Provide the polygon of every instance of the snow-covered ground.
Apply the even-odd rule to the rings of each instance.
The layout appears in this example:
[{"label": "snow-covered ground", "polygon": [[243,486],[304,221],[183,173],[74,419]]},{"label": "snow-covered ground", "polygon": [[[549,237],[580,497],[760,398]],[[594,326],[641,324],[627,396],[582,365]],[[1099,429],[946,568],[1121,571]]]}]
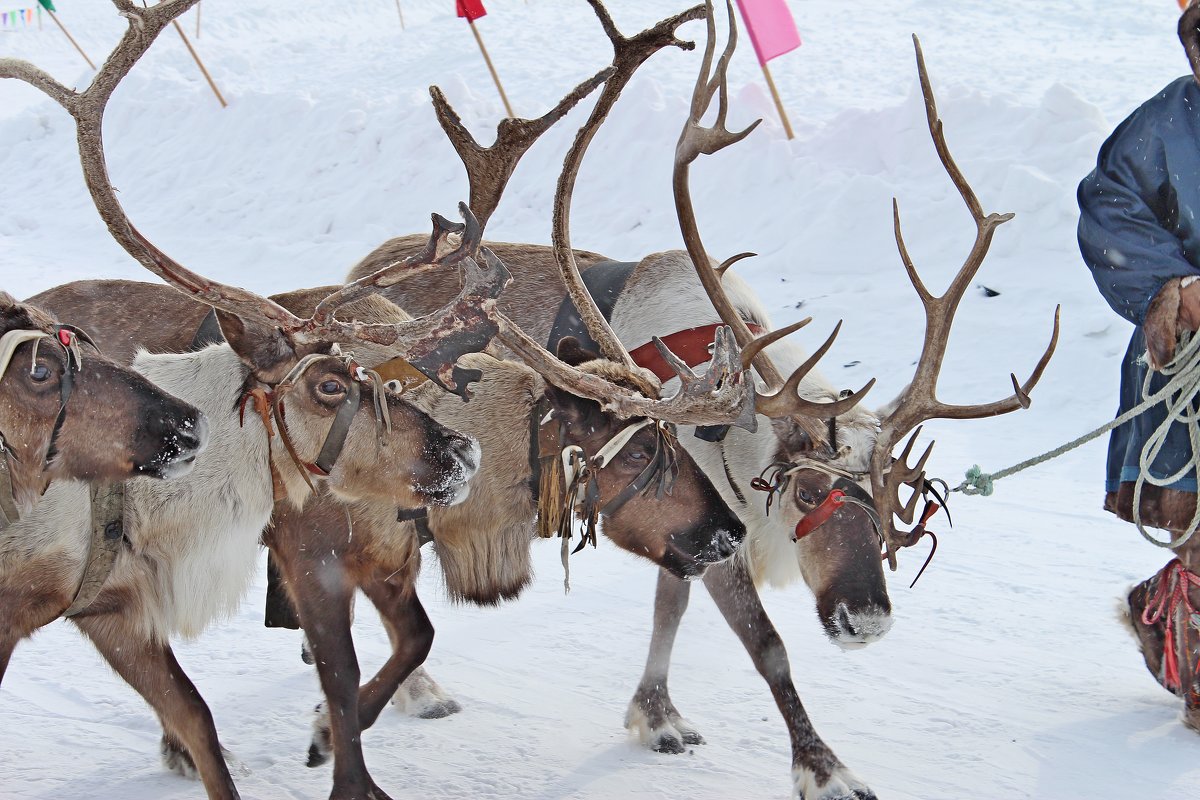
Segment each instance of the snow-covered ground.
[{"label": "snow-covered ground", "polygon": [[[799,137],[785,140],[748,44],[733,65],[734,125],[762,115],[768,121],[744,143],[698,166],[693,180],[705,236],[713,253],[760,252],[740,269],[766,298],[778,325],[809,314],[818,322],[797,336],[811,348],[838,318],[847,322],[823,369],[835,384],[855,387],[877,375],[872,403],[888,401],[907,379],[921,339],[921,312],[891,242],[890,197],[899,196],[909,245],[928,283],[940,287],[964,258],[974,231],[927,138],[908,34],[921,35],[951,147],[987,210],[1017,212],[1001,230],[978,280],[1001,294],[968,293],[946,362],[943,399],[968,403],[1009,392],[1007,371],[1026,372],[1045,343],[1055,303],[1063,304],[1063,340],[1028,412],[987,421],[930,426],[938,442],[931,468],[952,481],[972,462],[994,471],[1102,423],[1116,407],[1117,366],[1130,330],[1100,299],[1074,247],[1075,188],[1109,129],[1185,67],[1172,0],[1012,0],[1003,4],[898,0],[882,7],[834,0],[790,0],[806,45],[771,64]],[[1113,613],[1115,597],[1167,558],[1100,510],[1104,445],[1100,442],[999,484],[994,498],[958,498],[937,559],[915,590],[906,588],[923,555],[907,551],[891,587],[897,625],[881,643],[847,654],[825,642],[803,586],[763,597],[789,648],[796,681],[819,731],[850,767],[889,800],[1188,797],[1200,792],[1200,739],[1177,722],[1179,704],[1153,682]],[[448,0],[402,0],[408,28],[401,32],[392,0],[205,0],[199,48],[231,106],[220,109],[173,31],[167,31],[114,97],[106,130],[112,177],[133,220],[164,249],[198,272],[264,292],[331,282],[386,236],[425,230],[430,211],[451,214],[467,183],[430,110],[426,86],[440,84],[477,136],[487,137],[503,111],[471,36]],[[648,645],[654,568],[606,543],[575,558],[572,594],[563,597],[555,545],[536,547],[540,578],[519,602],[495,611],[453,607],[443,601],[431,562],[422,587],[439,634],[428,667],[466,708],[449,720],[417,721],[390,709],[364,738],[373,777],[397,798],[786,797],[790,789],[788,737],[764,684],[704,593],[698,590],[675,649],[672,698],[710,742],[678,757],[641,750],[620,725]],[[204,790],[159,768],[157,719],[67,623],[54,624],[18,648],[0,692],[0,798],[199,798]],[[28,87],[0,81],[0,287],[21,297],[81,277],[148,277],[107,236],[82,186],[68,116]],[[325,797],[330,772],[303,767],[311,708],[320,699],[314,673],[300,662],[298,635],[261,629],[262,579],[237,617],[176,650],[211,706],[224,742],[246,768],[236,779],[245,799]],[[695,52],[658,54],[629,88],[586,162],[575,198],[574,243],[621,259],[680,245],[669,193],[671,157],[698,60]],[[518,114],[535,116],[608,60],[608,46],[583,0],[492,0],[480,26]],[[580,113],[573,114],[526,157],[489,229],[493,239],[547,242],[553,179]],[[0,56],[28,57],[68,84],[85,85],[91,73],[48,19],[44,30],[0,34]],[[57,0],[61,17],[94,60],[112,48],[124,25],[105,1]],[[616,22],[630,34],[684,6],[669,0],[610,0]],[[384,660],[388,640],[364,603],[355,629],[365,673]]]}]

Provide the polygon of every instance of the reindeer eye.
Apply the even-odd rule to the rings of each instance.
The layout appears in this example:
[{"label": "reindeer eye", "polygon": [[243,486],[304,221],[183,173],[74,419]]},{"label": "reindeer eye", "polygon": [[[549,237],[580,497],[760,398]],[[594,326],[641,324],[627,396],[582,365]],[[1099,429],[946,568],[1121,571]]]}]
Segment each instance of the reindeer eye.
[{"label": "reindeer eye", "polygon": [[338,381],[330,380],[322,383],[317,389],[323,394],[333,396],[344,394],[346,391],[345,387]]},{"label": "reindeer eye", "polygon": [[808,490],[803,487],[797,487],[797,498],[803,503],[807,505],[815,505],[815,498]]},{"label": "reindeer eye", "polygon": [[644,462],[649,458],[649,454],[642,450],[632,450],[628,452],[627,457],[631,460],[640,462]]},{"label": "reindeer eye", "polygon": [[30,378],[36,383],[43,383],[50,379],[52,374],[51,370],[42,364],[35,364],[30,373]]}]

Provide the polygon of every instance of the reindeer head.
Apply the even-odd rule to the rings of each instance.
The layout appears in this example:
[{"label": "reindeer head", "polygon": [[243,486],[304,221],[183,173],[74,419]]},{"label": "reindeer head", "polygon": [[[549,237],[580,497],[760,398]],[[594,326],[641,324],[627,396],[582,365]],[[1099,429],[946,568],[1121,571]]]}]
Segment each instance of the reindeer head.
[{"label": "reindeer head", "polygon": [[0,291],[0,436],[16,503],[27,512],[55,478],[115,483],[135,476],[175,477],[186,473],[207,442],[207,424],[197,409],[165,393],[129,368],[117,365],[93,349],[84,334],[58,324],[52,317]]},{"label": "reindeer head", "polygon": [[[600,403],[548,385],[545,393],[551,406],[549,425],[543,425],[542,452],[548,454],[547,468],[570,463],[573,455],[584,474],[575,476],[579,490],[566,501],[574,506],[560,509],[568,520],[578,514],[590,525],[602,514],[604,534],[625,550],[645,557],[679,577],[690,578],[700,575],[708,566],[732,556],[745,536],[745,526],[723,501],[715,487],[675,437],[675,426],[643,417],[620,418],[603,410]],[[656,378],[645,370],[626,368],[582,348],[574,338],[564,338],[558,346],[558,359],[582,372],[634,390],[645,397],[657,397],[661,389]],[[558,489],[549,483],[566,479],[556,468],[543,475],[543,502]],[[563,520],[546,519],[554,513],[542,502],[542,523],[563,524]],[[586,529],[584,543],[592,532]]]},{"label": "reindeer head", "polygon": [[[921,539],[929,510],[938,507],[927,500],[920,522],[909,532],[897,531],[895,517],[913,525],[918,504],[930,490],[923,470],[929,450],[911,468],[906,462],[917,434],[897,459],[891,452],[903,437],[925,419],[986,417],[1029,405],[1028,395],[1053,352],[1058,332],[1057,314],[1052,342],[1024,386],[1013,377],[1014,394],[1007,399],[978,406],[949,406],[936,400],[936,383],[951,324],[960,299],[981,265],[996,227],[1012,215],[986,215],[949,154],[919,47],[916,53],[929,126],[939,156],[976,221],[977,239],[966,262],[943,297],[934,297],[921,282],[901,238],[898,211],[894,213],[896,237],[902,260],[927,312],[925,347],[913,382],[873,429],[868,424],[857,442],[838,443],[837,431],[849,418],[874,381],[859,390],[821,401],[811,370],[832,344],[841,324],[815,353],[788,373],[773,362],[781,339],[810,321],[806,320],[756,337],[727,291],[725,271],[745,253],[714,267],[701,240],[688,185],[690,164],[702,153],[712,154],[746,137],[758,123],[736,133],[727,130],[728,94],[727,70],[736,44],[736,24],[730,1],[725,2],[730,27],[726,47],[714,68],[716,22],[711,0],[706,0],[708,39],[688,118],[677,146],[673,186],[681,228],[691,261],[720,318],[731,327],[742,349],[743,366],[756,368],[763,385],[756,393],[756,411],[770,418],[777,440],[776,463],[759,477],[759,486],[780,502],[789,525],[794,517],[804,576],[817,595],[822,622],[835,641],[866,643],[844,597],[854,595],[873,603],[885,614],[889,609],[876,547],[881,543],[891,567],[896,569],[896,551]],[[700,123],[715,96],[720,98],[712,127]],[[902,502],[898,492],[903,484],[912,488],[910,497]],[[774,344],[772,358],[764,351]]]}]

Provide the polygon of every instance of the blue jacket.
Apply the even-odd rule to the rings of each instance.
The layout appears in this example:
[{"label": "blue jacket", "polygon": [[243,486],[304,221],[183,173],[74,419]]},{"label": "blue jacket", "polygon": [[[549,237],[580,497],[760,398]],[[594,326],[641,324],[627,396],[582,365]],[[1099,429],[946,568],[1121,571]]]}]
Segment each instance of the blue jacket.
[{"label": "blue jacket", "polygon": [[[1169,279],[1200,274],[1200,151],[1200,86],[1190,74],[1171,83],[1122,122],[1100,149],[1096,169],[1081,182],[1077,195],[1081,213],[1078,236],[1081,252],[1100,291],[1112,308],[1137,326],[1122,364],[1119,415],[1141,401],[1143,382],[1149,368],[1144,362],[1145,341],[1141,327],[1152,299]],[[1139,457],[1147,437],[1166,418],[1161,404],[1113,431],[1109,445],[1106,491],[1116,491],[1120,483],[1137,479]],[[1191,456],[1185,427],[1176,424],[1170,432],[1166,445],[1152,466],[1152,473],[1160,477],[1172,474]],[[1196,493],[1196,479],[1189,475],[1169,487]],[[1152,392],[1166,382],[1158,373],[1151,384]]]}]

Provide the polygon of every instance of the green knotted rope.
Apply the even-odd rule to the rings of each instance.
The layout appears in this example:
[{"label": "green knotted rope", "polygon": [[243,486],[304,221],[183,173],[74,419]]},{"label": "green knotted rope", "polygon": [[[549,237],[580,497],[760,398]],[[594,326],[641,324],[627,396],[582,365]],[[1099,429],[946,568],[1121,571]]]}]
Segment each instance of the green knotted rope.
[{"label": "green knotted rope", "polygon": [[[1139,459],[1140,472],[1135,484],[1133,503],[1134,522],[1142,536],[1155,545],[1166,548],[1176,548],[1187,542],[1200,526],[1200,502],[1185,532],[1177,538],[1163,541],[1148,532],[1141,521],[1140,506],[1141,493],[1144,485],[1167,486],[1179,480],[1189,471],[1194,474],[1200,487],[1200,413],[1193,409],[1193,402],[1200,393],[1200,336],[1185,333],[1175,358],[1160,371],[1171,379],[1156,392],[1148,394],[1153,372],[1148,372],[1143,387],[1143,401],[1108,423],[1063,445],[995,473],[986,473],[976,464],[966,471],[965,480],[952,490],[969,495],[991,496],[996,481],[1055,458],[1088,442],[1127,422],[1158,403],[1167,404],[1167,417],[1147,440]],[[1165,444],[1169,430],[1174,423],[1185,424],[1191,444],[1191,459],[1172,475],[1160,478],[1150,475],[1150,467]]]}]

